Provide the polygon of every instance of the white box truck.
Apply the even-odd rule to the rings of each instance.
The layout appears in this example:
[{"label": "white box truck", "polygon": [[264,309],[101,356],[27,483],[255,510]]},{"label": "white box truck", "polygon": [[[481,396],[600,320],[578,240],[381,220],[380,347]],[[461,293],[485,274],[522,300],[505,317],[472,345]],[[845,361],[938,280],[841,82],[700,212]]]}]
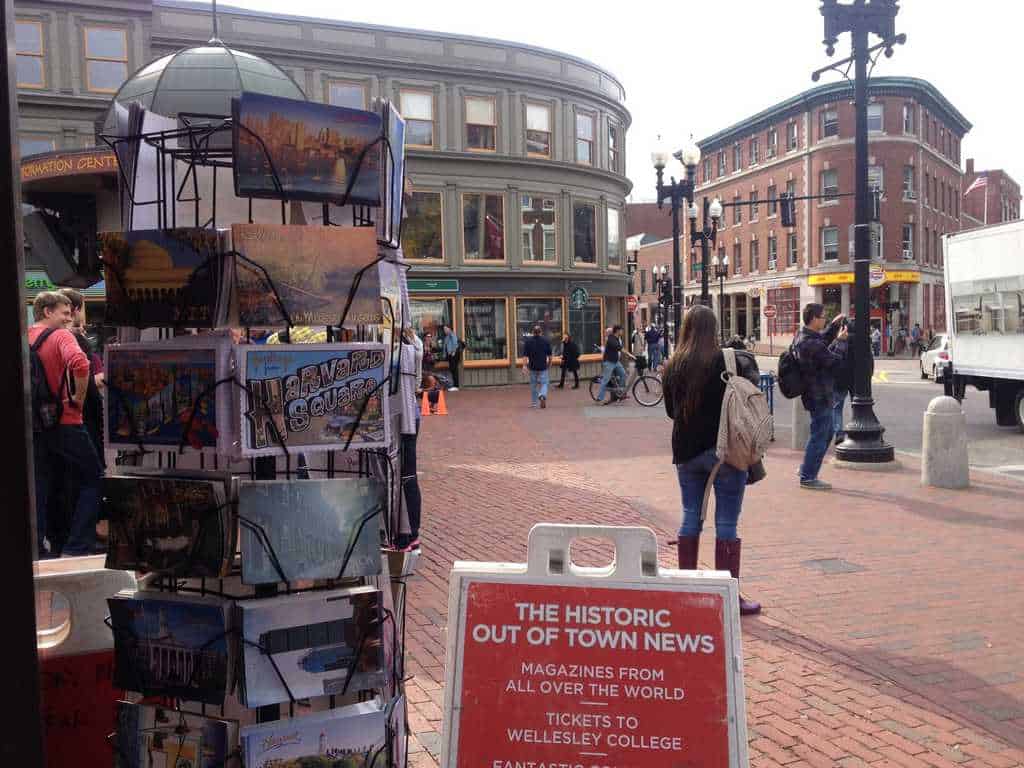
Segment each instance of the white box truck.
[{"label": "white box truck", "polygon": [[949,383],[955,396],[963,400],[968,385],[988,393],[990,407],[995,408],[996,422],[1003,427],[1017,425],[1024,432],[1024,221],[1013,221],[949,235],[943,237],[947,325],[951,338],[952,376]]}]

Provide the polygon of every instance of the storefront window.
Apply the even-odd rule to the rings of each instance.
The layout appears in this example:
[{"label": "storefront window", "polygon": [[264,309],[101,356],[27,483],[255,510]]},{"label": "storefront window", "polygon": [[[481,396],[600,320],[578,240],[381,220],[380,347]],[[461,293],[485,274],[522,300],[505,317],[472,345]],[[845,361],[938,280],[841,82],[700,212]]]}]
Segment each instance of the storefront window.
[{"label": "storefront window", "polygon": [[607,212],[607,255],[609,267],[619,269],[622,265],[622,257],[620,233],[620,220],[621,214],[619,209],[609,208]]},{"label": "storefront window", "polygon": [[776,306],[777,317],[769,323],[770,332],[775,335],[794,333],[800,328],[800,292],[798,287],[788,288],[768,289],[767,304]]},{"label": "storefront window", "polygon": [[523,249],[523,261],[528,262],[557,262],[557,228],[556,201],[552,198],[524,195],[521,198],[521,234]]},{"label": "storefront window", "polygon": [[601,321],[601,299],[590,299],[586,305],[580,309],[568,308],[568,332],[576,342],[582,354],[589,354],[596,351],[593,347],[603,345]]},{"label": "storefront window", "polygon": [[575,203],[573,209],[574,257],[575,262],[592,265],[596,263],[595,207],[589,204]]},{"label": "storefront window", "polygon": [[442,202],[440,193],[414,191],[405,204],[407,215],[402,225],[402,245],[405,258],[411,260],[443,260]]},{"label": "storefront window", "polygon": [[506,316],[506,300],[502,298],[468,298],[463,301],[464,323],[463,321],[464,340],[467,346],[463,356],[466,361],[500,361],[508,359]]},{"label": "storefront window", "polygon": [[467,261],[503,261],[505,257],[504,252],[504,195],[470,193],[462,195],[464,256]]},{"label": "storefront window", "polygon": [[842,286],[826,286],[823,290],[823,298],[822,303],[825,309],[825,317],[830,320],[834,317],[841,313],[842,295]]},{"label": "storefront window", "polygon": [[412,297],[410,301],[411,324],[414,329],[421,339],[425,339],[426,334],[430,333],[433,337],[432,341],[435,345],[441,337],[442,325],[452,325],[454,310],[454,298],[418,298]]},{"label": "storefront window", "polygon": [[[542,333],[550,340],[553,350],[555,357],[561,354],[563,327],[562,298],[518,298],[516,302],[516,323],[517,357],[523,357],[523,346],[526,338],[532,334],[532,330],[535,325],[541,325]],[[587,352],[581,345],[581,352]]]}]

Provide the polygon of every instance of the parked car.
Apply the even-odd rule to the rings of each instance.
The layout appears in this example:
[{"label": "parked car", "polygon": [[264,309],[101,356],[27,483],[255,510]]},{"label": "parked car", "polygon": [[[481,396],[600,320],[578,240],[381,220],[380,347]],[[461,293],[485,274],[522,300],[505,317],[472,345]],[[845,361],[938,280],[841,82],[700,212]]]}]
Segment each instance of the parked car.
[{"label": "parked car", "polygon": [[949,338],[948,334],[937,334],[925,351],[920,354],[921,379],[941,380],[944,368],[951,358]]}]

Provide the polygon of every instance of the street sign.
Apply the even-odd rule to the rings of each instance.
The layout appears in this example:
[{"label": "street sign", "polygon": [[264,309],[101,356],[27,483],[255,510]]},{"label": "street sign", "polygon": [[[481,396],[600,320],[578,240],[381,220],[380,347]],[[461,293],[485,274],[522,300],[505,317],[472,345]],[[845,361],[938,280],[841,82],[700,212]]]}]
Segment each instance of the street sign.
[{"label": "street sign", "polygon": [[456,279],[421,279],[411,278],[407,280],[407,288],[410,293],[459,292],[459,281]]},{"label": "street sign", "polygon": [[[537,766],[594,766],[679,765],[739,768],[748,764],[747,741],[736,581],[723,572],[659,569],[657,540],[651,529],[538,524],[530,532],[526,564],[457,562],[451,571],[442,766],[446,768]],[[585,569],[572,562],[570,545],[583,536],[612,540],[616,552],[610,566]]]},{"label": "street sign", "polygon": [[637,296],[633,295],[627,297],[627,306],[628,312],[632,314],[632,313],[636,312],[639,302]]},{"label": "street sign", "polygon": [[770,320],[775,318],[777,315],[777,310],[775,305],[768,304],[764,307],[763,312],[765,318]]},{"label": "street sign", "polygon": [[879,287],[886,282],[886,273],[884,267],[878,266],[871,266],[869,273],[869,283],[871,288],[875,288]]},{"label": "street sign", "polygon": [[582,286],[577,286],[571,290],[569,297],[570,301],[570,308],[577,310],[583,309],[588,303],[590,298],[588,290]]}]

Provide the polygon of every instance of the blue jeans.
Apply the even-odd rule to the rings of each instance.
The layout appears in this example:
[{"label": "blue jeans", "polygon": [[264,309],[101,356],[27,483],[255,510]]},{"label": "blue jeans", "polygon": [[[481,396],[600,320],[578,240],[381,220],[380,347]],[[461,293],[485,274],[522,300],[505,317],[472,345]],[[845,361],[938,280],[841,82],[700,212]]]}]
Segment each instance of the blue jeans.
[{"label": "blue jeans", "polygon": [[63,555],[92,555],[95,544],[95,530],[98,515],[102,466],[91,438],[84,426],[62,425],[44,433],[33,433],[37,522],[37,538],[40,556],[43,552],[42,541],[47,532],[47,512],[50,491],[57,481],[54,465],[56,459],[62,459],[64,470],[76,473],[78,484],[78,496],[72,515],[68,539],[63,549]]},{"label": "blue jeans", "polygon": [[[819,405],[816,409],[810,412],[810,435],[805,448],[805,454],[803,462],[800,468],[800,481],[808,481],[817,479],[820,468],[833,436],[833,427],[834,409],[825,405]],[[798,403],[794,407],[800,407]]]},{"label": "blue jeans", "polygon": [[[708,479],[717,459],[714,449],[708,449],[694,458],[676,466],[682,499],[683,519],[679,532],[679,536],[698,536],[702,530],[703,522],[700,518],[702,502]],[[714,481],[716,538],[720,540],[733,540],[737,538],[737,529],[748,473],[723,463]]]},{"label": "blue jeans", "polygon": [[537,404],[539,398],[547,398],[549,381],[549,369],[539,371],[529,370],[529,377],[532,403]]},{"label": "blue jeans", "polygon": [[620,386],[624,385],[626,381],[626,373],[624,368],[620,362],[611,363],[605,360],[602,364],[602,377],[597,400],[601,403],[604,399],[606,389],[611,379],[613,373],[617,372],[620,378]]},{"label": "blue jeans", "polygon": [[835,435],[845,435],[844,422],[844,410],[847,393],[844,391],[836,391],[834,395],[833,414],[833,431]]},{"label": "blue jeans", "polygon": [[651,370],[656,370],[660,363],[660,349],[659,344],[647,344],[648,354],[648,363]]}]

